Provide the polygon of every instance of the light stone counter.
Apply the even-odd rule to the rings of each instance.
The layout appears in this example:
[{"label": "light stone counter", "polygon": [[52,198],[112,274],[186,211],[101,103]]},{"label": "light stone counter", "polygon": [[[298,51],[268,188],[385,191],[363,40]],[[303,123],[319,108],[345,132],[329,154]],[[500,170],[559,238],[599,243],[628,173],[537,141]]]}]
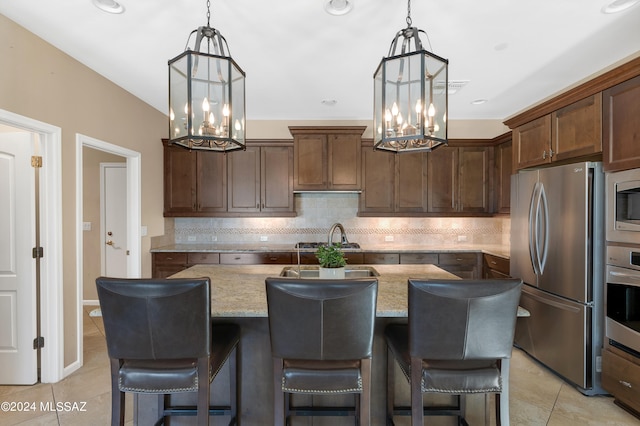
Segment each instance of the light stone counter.
[{"label": "light stone counter", "polygon": [[[212,302],[211,307],[213,317],[267,317],[267,307],[265,287],[265,278],[278,275],[286,265],[196,265],[172,276],[171,278],[186,278],[209,277],[211,281]],[[394,265],[381,265],[371,265],[379,274],[378,283],[377,317],[407,317],[407,282],[408,278],[458,279],[458,277],[431,264],[417,265],[412,264]]]}]

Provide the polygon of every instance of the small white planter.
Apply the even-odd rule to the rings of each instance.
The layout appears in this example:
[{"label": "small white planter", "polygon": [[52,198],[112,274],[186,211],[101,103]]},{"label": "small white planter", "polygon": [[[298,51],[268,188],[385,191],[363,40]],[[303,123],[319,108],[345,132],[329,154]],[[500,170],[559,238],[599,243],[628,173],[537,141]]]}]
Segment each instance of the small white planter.
[{"label": "small white planter", "polygon": [[319,267],[319,279],[345,279],[345,267],[333,268],[329,268]]}]

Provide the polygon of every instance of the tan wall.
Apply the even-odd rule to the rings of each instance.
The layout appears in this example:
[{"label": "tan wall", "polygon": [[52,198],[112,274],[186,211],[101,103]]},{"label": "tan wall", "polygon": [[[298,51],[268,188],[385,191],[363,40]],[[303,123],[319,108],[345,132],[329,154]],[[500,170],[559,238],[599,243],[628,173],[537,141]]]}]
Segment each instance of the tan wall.
[{"label": "tan wall", "polygon": [[101,275],[101,267],[100,204],[100,163],[126,163],[126,158],[90,148],[83,147],[83,222],[91,222],[91,230],[83,231],[83,292],[82,297],[84,301],[98,301],[95,279]]},{"label": "tan wall", "polygon": [[151,262],[149,237],[164,234],[164,222],[162,216],[162,151],[160,139],[166,135],[166,116],[5,17],[0,14],[0,56],[3,62],[0,71],[0,108],[24,116],[62,128],[62,206],[64,321],[64,366],[77,361],[76,309],[80,295],[76,292],[75,183],[77,170],[75,170],[75,142],[77,133],[140,152],[142,161],[142,224],[148,227],[148,236],[142,238],[142,276],[151,276]]}]

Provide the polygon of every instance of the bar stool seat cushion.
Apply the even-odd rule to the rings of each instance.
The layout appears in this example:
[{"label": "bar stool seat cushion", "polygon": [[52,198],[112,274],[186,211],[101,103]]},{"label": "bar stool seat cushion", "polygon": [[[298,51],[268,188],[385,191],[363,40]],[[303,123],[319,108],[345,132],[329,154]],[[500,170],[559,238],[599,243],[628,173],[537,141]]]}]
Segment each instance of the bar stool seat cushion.
[{"label": "bar stool seat cushion", "polygon": [[[423,392],[453,393],[451,394],[470,393],[502,392],[502,386],[500,370],[495,359],[487,360],[423,360],[423,367],[421,388]],[[409,328],[407,324],[389,324],[385,330],[385,336],[388,347],[394,355],[405,377],[410,381]]]},{"label": "bar stool seat cushion", "polygon": [[284,360],[282,385],[283,391],[291,393],[361,393],[363,389],[362,384],[362,378],[360,370],[360,362],[356,360],[337,361],[291,360]]}]

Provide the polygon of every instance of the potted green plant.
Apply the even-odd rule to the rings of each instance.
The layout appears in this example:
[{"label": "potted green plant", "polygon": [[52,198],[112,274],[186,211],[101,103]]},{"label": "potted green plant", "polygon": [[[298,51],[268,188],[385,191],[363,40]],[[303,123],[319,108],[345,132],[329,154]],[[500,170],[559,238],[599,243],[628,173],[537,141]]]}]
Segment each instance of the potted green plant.
[{"label": "potted green plant", "polygon": [[316,256],[320,264],[320,270],[319,274],[320,278],[339,279],[345,279],[345,271],[346,259],[340,244],[335,243],[328,245],[323,245],[317,248]]}]

